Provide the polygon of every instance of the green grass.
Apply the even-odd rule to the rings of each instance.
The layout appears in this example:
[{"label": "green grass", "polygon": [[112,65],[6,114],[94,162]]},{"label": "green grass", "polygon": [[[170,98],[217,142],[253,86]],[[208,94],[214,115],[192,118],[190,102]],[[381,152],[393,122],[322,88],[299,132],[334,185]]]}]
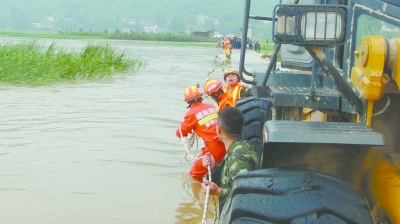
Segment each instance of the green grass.
[{"label": "green grass", "polygon": [[54,42],[46,48],[34,41],[29,42],[13,43],[5,43],[0,46],[0,83],[6,83],[16,85],[26,85],[30,86],[47,85],[58,83],[83,79],[87,80],[98,79],[117,73],[125,72],[131,69],[137,69],[146,64],[137,58],[130,58],[123,52],[119,52],[111,47],[108,43],[96,44],[90,43],[79,52],[71,52],[57,46]]},{"label": "green grass", "polygon": [[41,38],[62,39],[107,39],[107,36],[103,34],[99,33],[85,32],[72,32],[68,34],[60,34],[56,32],[31,32],[23,31],[25,32],[11,31],[0,31],[0,37],[20,37]]},{"label": "green grass", "polygon": [[274,53],[275,46],[276,45],[272,44],[261,43],[260,48],[260,53],[269,54],[267,55],[272,55],[273,51]]},{"label": "green grass", "polygon": [[156,41],[180,42],[195,42],[216,43],[219,41],[215,38],[207,38],[203,37],[186,35],[182,34],[162,33],[150,33],[138,32],[134,32],[132,33],[113,33],[108,35],[108,38],[111,39],[133,40]]},{"label": "green grass", "polygon": [[0,37],[22,37],[41,38],[64,39],[108,39],[129,40],[152,41],[172,42],[193,43],[201,43],[205,46],[208,46],[208,44],[215,44],[219,41],[215,38],[208,38],[181,34],[163,33],[148,33],[140,32],[126,33],[116,32],[112,33],[104,32],[80,31],[71,31],[66,33],[50,32],[28,32],[6,31],[0,31]]}]

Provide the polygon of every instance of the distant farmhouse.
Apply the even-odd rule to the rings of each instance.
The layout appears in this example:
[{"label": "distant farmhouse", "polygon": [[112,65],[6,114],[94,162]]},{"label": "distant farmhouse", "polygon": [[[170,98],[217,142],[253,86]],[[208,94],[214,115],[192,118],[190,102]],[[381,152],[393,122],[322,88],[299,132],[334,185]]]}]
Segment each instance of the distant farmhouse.
[{"label": "distant farmhouse", "polygon": [[[159,26],[156,21],[157,20],[145,18],[140,18],[136,20],[128,19],[122,19],[122,22],[126,23],[128,27],[126,27],[122,28],[122,32],[126,33],[137,32],[156,33],[163,33],[167,32],[167,25]],[[128,21],[130,22],[125,22]],[[137,28],[140,27],[142,28]]]},{"label": "distant farmhouse", "polygon": [[[218,25],[219,23],[219,19],[217,18],[210,18],[206,15],[202,14],[198,14],[196,17],[197,25],[198,28],[196,29],[202,29],[206,23],[207,22],[211,22],[215,25]],[[214,28],[213,30],[203,31],[198,31],[200,30],[195,31],[191,31],[191,35],[193,36],[197,36],[209,38],[213,38],[216,36],[214,35],[215,31]]]},{"label": "distant farmhouse", "polygon": [[[167,24],[159,25],[155,19],[141,17],[139,18],[121,18],[119,27],[120,26],[119,30],[124,33],[140,32],[153,33],[166,33],[168,30],[170,21],[165,22]],[[197,25],[192,26],[198,28],[190,28],[187,30],[192,30],[190,35],[197,36],[201,36],[210,38],[214,38],[214,30],[203,31],[206,23],[210,24],[210,22],[215,25],[219,24],[219,18],[210,18],[206,15],[200,14],[196,16]],[[40,29],[46,28],[49,29],[58,28],[59,32],[61,32],[60,27],[54,27],[57,20],[54,16],[50,16],[38,15],[33,19],[31,24],[33,28]],[[61,21],[65,21],[72,22],[75,18],[75,14],[68,14],[61,17]],[[84,26],[84,24],[80,24],[80,27]],[[187,24],[188,27],[191,27],[192,25]]]},{"label": "distant farmhouse", "polygon": [[202,14],[198,14],[196,17],[197,25],[203,25],[207,22],[205,21],[210,21],[214,23],[214,25],[218,25],[219,21],[219,19],[217,18],[210,18],[207,16]]},{"label": "distant farmhouse", "polygon": [[157,20],[151,19],[140,18],[139,21],[144,30],[144,32],[149,33],[157,33],[157,29],[158,27],[156,21]]},{"label": "distant farmhouse", "polygon": [[213,38],[214,36],[214,30],[209,30],[211,31],[191,31],[190,35],[193,36],[203,37],[208,38]]},{"label": "distant farmhouse", "polygon": [[39,15],[35,20],[37,21],[31,24],[35,28],[52,28],[55,21],[55,17],[51,16],[45,16]]}]

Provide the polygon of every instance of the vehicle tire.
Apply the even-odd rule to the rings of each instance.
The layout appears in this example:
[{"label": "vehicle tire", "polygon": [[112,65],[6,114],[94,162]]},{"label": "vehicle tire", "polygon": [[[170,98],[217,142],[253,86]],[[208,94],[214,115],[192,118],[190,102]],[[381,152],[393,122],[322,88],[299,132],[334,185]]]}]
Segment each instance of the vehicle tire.
[{"label": "vehicle tire", "polygon": [[[259,157],[261,163],[262,165],[263,151],[264,142],[263,131],[263,127],[265,123],[271,116],[271,108],[272,104],[268,98],[263,98],[248,97],[244,98],[239,98],[236,102],[236,108],[242,112],[244,116],[244,128],[242,133],[242,137],[247,140],[253,146]],[[213,171],[212,179],[216,181],[217,185],[221,183],[218,181],[222,178],[219,175],[221,171]],[[215,169],[221,169],[222,165],[221,165]]]},{"label": "vehicle tire", "polygon": [[242,137],[250,142],[259,156],[261,161],[262,157],[264,140],[263,131],[263,127],[266,121],[270,119],[271,115],[271,108],[272,104],[268,98],[262,98],[248,97],[246,98],[242,98],[238,99],[236,103],[236,107],[243,113],[244,117],[244,129],[242,133]]},{"label": "vehicle tire", "polygon": [[345,223],[364,224],[373,223],[369,207],[363,194],[356,190],[353,186],[346,182],[329,175],[311,171],[292,170],[286,169],[271,168],[239,174],[235,177],[232,190],[228,199],[222,210],[220,218],[221,223],[334,223]]}]

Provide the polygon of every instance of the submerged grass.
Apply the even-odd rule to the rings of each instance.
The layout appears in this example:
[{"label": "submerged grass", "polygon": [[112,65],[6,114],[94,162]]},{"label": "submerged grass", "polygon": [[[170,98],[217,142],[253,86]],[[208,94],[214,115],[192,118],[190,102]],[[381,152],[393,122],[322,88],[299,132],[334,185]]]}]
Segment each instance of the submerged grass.
[{"label": "submerged grass", "polygon": [[82,79],[89,80],[102,78],[117,73],[125,72],[131,69],[138,69],[146,64],[137,58],[130,58],[123,52],[119,52],[113,48],[107,43],[94,44],[90,43],[79,52],[69,52],[62,48],[56,46],[54,42],[46,48],[34,41],[29,42],[13,43],[7,43],[0,45],[0,83],[6,83],[16,85],[27,85],[31,86],[46,85]]}]

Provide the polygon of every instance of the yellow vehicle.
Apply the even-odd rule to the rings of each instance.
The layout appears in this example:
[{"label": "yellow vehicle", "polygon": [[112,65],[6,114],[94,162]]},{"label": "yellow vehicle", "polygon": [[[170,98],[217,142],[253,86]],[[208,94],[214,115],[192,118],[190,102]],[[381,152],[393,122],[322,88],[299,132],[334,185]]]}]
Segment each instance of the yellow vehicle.
[{"label": "yellow vehicle", "polygon": [[[246,46],[248,24],[250,19],[272,21],[275,50],[270,63],[266,71],[247,71],[244,62],[246,48],[242,47],[239,69],[242,82],[253,85],[255,97],[240,99],[236,105],[243,113],[246,121],[243,136],[252,143],[262,160],[261,170],[236,175],[231,194],[221,213],[221,223],[400,223],[400,13],[400,0],[283,0],[273,8],[273,17],[250,16],[251,0],[245,0],[242,46]],[[285,70],[275,69],[279,53],[282,66]],[[253,79],[246,79],[242,74],[251,75]],[[310,119],[314,113],[320,113],[314,119]]]}]

